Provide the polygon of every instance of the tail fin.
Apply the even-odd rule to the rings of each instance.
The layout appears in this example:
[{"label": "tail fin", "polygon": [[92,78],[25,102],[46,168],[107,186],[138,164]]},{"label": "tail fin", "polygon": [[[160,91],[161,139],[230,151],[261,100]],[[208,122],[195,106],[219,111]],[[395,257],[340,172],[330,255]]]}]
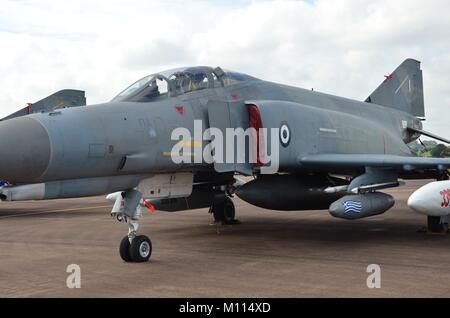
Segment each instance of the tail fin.
[{"label": "tail fin", "polygon": [[82,106],[86,105],[85,91],[66,89],[57,92],[33,104],[28,104],[28,106],[0,120],[0,121],[10,119],[27,115],[31,113],[42,112],[48,112],[60,108],[69,107]]},{"label": "tail fin", "polygon": [[423,79],[422,72],[420,68],[420,62],[412,59],[406,59],[391,75],[385,76],[386,80],[367,98],[365,102],[377,104],[392,108],[409,113],[417,117],[425,117],[424,108]]}]

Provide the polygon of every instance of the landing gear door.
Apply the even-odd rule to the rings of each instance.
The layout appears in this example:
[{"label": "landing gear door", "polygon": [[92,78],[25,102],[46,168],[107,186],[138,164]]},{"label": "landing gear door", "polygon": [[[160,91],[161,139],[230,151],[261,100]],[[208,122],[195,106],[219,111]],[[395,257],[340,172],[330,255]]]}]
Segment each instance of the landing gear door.
[{"label": "landing gear door", "polygon": [[[247,130],[249,126],[249,117],[247,107],[244,101],[227,102],[210,100],[207,105],[209,120],[209,127],[213,129],[211,135],[213,141],[216,137],[213,131],[216,129],[221,132],[223,142],[212,143],[214,164],[215,170],[220,173],[229,172],[238,172],[247,175],[253,175],[253,165],[250,161],[249,150],[250,139]],[[213,149],[217,146],[218,149]]]}]

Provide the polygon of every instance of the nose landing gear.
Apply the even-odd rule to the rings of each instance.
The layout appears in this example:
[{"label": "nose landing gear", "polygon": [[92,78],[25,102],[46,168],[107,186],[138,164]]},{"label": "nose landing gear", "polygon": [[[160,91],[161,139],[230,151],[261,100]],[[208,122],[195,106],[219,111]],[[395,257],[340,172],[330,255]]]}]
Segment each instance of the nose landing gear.
[{"label": "nose landing gear", "polygon": [[111,215],[116,218],[119,222],[126,222],[129,228],[128,235],[123,238],[120,244],[119,251],[121,258],[126,262],[146,262],[150,259],[152,252],[152,242],[146,235],[137,235],[137,231],[139,227],[139,222],[142,215],[139,202],[143,194],[136,190],[128,190],[130,191],[123,192],[117,197]]}]

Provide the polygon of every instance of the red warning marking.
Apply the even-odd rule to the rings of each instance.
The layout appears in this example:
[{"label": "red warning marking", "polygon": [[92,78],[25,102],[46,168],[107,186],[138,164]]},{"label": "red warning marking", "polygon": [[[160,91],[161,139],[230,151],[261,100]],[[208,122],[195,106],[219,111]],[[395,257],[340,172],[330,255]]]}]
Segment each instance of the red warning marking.
[{"label": "red warning marking", "polygon": [[143,199],[143,201],[147,208],[152,212],[156,211],[155,210],[155,207],[149,202],[147,200]]},{"label": "red warning marking", "polygon": [[27,103],[25,108],[27,112],[27,114],[30,114],[31,113],[32,103]]},{"label": "red warning marking", "polygon": [[393,75],[391,74],[387,75],[384,75],[385,79],[385,81],[383,82],[385,82],[389,81],[393,79]]},{"label": "red warning marking", "polygon": [[230,95],[233,100],[237,100],[238,99],[238,95],[234,94],[230,94]]},{"label": "red warning marking", "polygon": [[184,113],[184,106],[180,104],[179,104],[175,106],[176,111],[181,115],[185,114]]}]

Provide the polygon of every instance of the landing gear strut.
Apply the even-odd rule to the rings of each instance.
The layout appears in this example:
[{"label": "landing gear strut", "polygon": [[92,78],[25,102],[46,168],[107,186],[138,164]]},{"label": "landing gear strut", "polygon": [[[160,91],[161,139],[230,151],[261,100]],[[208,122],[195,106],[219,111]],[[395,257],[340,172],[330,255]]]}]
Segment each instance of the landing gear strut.
[{"label": "landing gear strut", "polygon": [[137,235],[137,231],[139,227],[139,222],[142,216],[139,203],[141,198],[141,193],[135,190],[130,190],[122,193],[117,198],[112,211],[111,215],[116,218],[120,222],[126,222],[129,228],[128,235],[123,238],[120,244],[119,251],[121,258],[126,262],[145,262],[149,260],[152,252],[152,244],[150,238],[144,235]]},{"label": "landing gear strut", "polygon": [[443,234],[448,232],[449,226],[449,221],[448,217],[432,216],[428,216],[427,222],[428,232],[428,233],[437,234]]},{"label": "landing gear strut", "polygon": [[216,200],[213,204],[210,209],[210,211],[213,215],[216,223],[231,224],[235,224],[239,223],[239,221],[235,219],[235,207],[233,201],[228,197],[226,197],[220,200]]}]

